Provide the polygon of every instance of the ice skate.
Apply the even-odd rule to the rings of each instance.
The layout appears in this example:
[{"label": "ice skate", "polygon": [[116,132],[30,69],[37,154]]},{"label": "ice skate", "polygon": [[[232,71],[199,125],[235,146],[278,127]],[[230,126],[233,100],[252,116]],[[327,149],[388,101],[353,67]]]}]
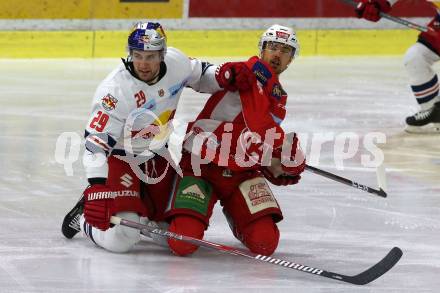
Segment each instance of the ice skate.
[{"label": "ice skate", "polygon": [[73,208],[64,218],[62,225],[62,232],[65,237],[69,239],[73,238],[77,233],[81,231],[80,226],[80,218],[83,213],[84,197],[83,195]]},{"label": "ice skate", "polygon": [[440,102],[436,102],[433,107],[427,110],[421,111],[412,116],[406,118],[407,127],[405,130],[410,133],[440,133]]}]

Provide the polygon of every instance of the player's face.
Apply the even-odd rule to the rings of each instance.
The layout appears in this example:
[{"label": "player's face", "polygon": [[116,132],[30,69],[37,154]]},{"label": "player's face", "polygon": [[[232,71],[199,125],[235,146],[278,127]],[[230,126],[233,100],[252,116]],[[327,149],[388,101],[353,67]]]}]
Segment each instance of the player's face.
[{"label": "player's face", "polygon": [[261,59],[269,64],[276,74],[280,74],[286,69],[293,59],[293,47],[281,43],[273,42],[267,42],[266,46],[263,50],[261,54]]},{"label": "player's face", "polygon": [[153,80],[158,74],[160,69],[161,57],[161,51],[147,51],[133,50],[132,55],[132,59],[135,72],[140,79],[146,82]]}]

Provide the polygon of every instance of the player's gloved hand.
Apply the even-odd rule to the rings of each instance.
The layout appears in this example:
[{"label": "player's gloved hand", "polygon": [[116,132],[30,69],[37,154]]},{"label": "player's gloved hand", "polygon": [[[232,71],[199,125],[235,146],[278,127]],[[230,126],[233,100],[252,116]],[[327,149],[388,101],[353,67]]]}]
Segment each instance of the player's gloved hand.
[{"label": "player's gloved hand", "polygon": [[430,47],[434,49],[434,51],[439,52],[440,50],[440,17],[437,15],[428,25],[428,30],[427,32],[423,32],[419,35],[419,39],[421,39],[425,42],[423,43],[427,43],[431,46]]},{"label": "player's gloved hand", "polygon": [[273,155],[270,166],[262,167],[261,171],[267,180],[276,185],[290,185],[298,183],[301,177],[300,174],[304,171],[306,163],[305,156],[301,148],[300,147],[298,138],[295,133],[289,133],[285,135],[285,142],[282,147],[286,147],[290,144],[291,145],[290,152],[282,151],[281,146],[273,151]]},{"label": "player's gloved hand", "polygon": [[289,153],[285,154],[285,152],[281,152],[281,162],[282,168],[284,172],[290,175],[296,176],[301,174],[304,170],[306,165],[306,160],[305,155],[300,146],[298,136],[294,133],[288,133],[285,135],[285,139],[291,146],[290,155]]},{"label": "player's gloved hand", "polygon": [[366,19],[370,21],[376,22],[381,18],[380,14],[381,12],[386,13],[388,13],[391,9],[391,4],[386,0],[360,0],[355,10],[357,17]]},{"label": "player's gloved hand", "polygon": [[273,184],[279,186],[283,186],[297,184],[300,179],[302,177],[298,175],[296,176],[286,174],[283,172],[280,173],[275,170],[279,169],[280,168],[276,168],[273,163],[272,166],[268,167],[263,167],[262,166],[261,171],[266,179]]},{"label": "player's gloved hand", "polygon": [[84,215],[86,222],[95,227],[102,230],[107,230],[110,226],[110,218],[114,212],[114,199],[116,192],[107,186],[102,184],[95,184],[95,185],[88,186],[84,192]]},{"label": "player's gloved hand", "polygon": [[224,89],[228,91],[246,90],[250,88],[255,80],[255,76],[252,71],[248,68],[244,62],[226,62],[218,67],[215,74],[216,79],[219,85]]},{"label": "player's gloved hand", "polygon": [[285,142],[282,147],[288,147],[289,143],[291,145],[290,152],[282,151],[281,147],[274,150],[270,166],[264,166],[260,169],[266,179],[273,184],[278,185],[289,185],[296,184],[301,178],[300,174],[304,171],[306,164],[305,156],[299,144],[298,136],[294,133],[289,133],[285,135]]}]

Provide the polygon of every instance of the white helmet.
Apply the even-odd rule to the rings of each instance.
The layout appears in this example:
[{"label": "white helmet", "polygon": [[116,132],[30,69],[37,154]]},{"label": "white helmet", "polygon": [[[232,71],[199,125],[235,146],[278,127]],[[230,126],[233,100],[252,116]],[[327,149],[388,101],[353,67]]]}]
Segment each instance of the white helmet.
[{"label": "white helmet", "polygon": [[297,57],[299,53],[299,44],[295,33],[292,28],[287,27],[276,24],[268,28],[262,35],[258,45],[261,55],[265,42],[276,42],[289,45],[293,48],[293,57]]},{"label": "white helmet", "polygon": [[135,24],[131,32],[128,37],[128,46],[129,51],[135,49],[145,51],[154,51],[163,50],[163,54],[165,54],[167,49],[166,42],[166,36],[164,31],[162,27],[159,23],[149,22],[140,22]]}]

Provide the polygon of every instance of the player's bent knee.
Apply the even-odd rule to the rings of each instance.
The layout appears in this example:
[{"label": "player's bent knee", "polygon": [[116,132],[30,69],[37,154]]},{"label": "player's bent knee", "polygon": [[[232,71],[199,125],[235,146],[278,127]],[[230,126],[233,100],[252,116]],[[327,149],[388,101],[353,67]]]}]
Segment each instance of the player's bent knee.
[{"label": "player's bent knee", "polygon": [[242,233],[243,239],[243,243],[254,253],[264,255],[269,255],[273,254],[276,249],[278,245],[279,239],[279,231],[277,226],[274,222],[271,216],[266,216],[252,222],[244,228]]},{"label": "player's bent knee", "polygon": [[[109,251],[117,253],[124,253],[130,251],[140,240],[140,234],[138,230],[123,226],[117,225],[105,231],[103,231],[93,227],[88,229],[85,234],[96,244],[101,247]],[[140,221],[140,217],[137,213],[129,212],[120,212],[115,215],[117,216],[131,221],[138,222]],[[82,219],[82,228],[89,225],[84,223]]]},{"label": "player's bent knee", "polygon": [[434,62],[432,55],[435,55],[432,51],[422,44],[417,43],[410,47],[406,52],[404,56],[404,64],[407,70],[421,70],[432,65]]},{"label": "player's bent knee", "polygon": [[[175,233],[196,238],[198,239],[202,239],[204,234],[204,230],[206,229],[206,225],[200,220],[192,216],[186,215],[177,215],[172,218],[168,230]],[[173,253],[179,256],[185,256],[194,253],[198,248],[198,246],[192,244],[177,240],[169,238],[168,240],[168,244],[170,248]]]}]

